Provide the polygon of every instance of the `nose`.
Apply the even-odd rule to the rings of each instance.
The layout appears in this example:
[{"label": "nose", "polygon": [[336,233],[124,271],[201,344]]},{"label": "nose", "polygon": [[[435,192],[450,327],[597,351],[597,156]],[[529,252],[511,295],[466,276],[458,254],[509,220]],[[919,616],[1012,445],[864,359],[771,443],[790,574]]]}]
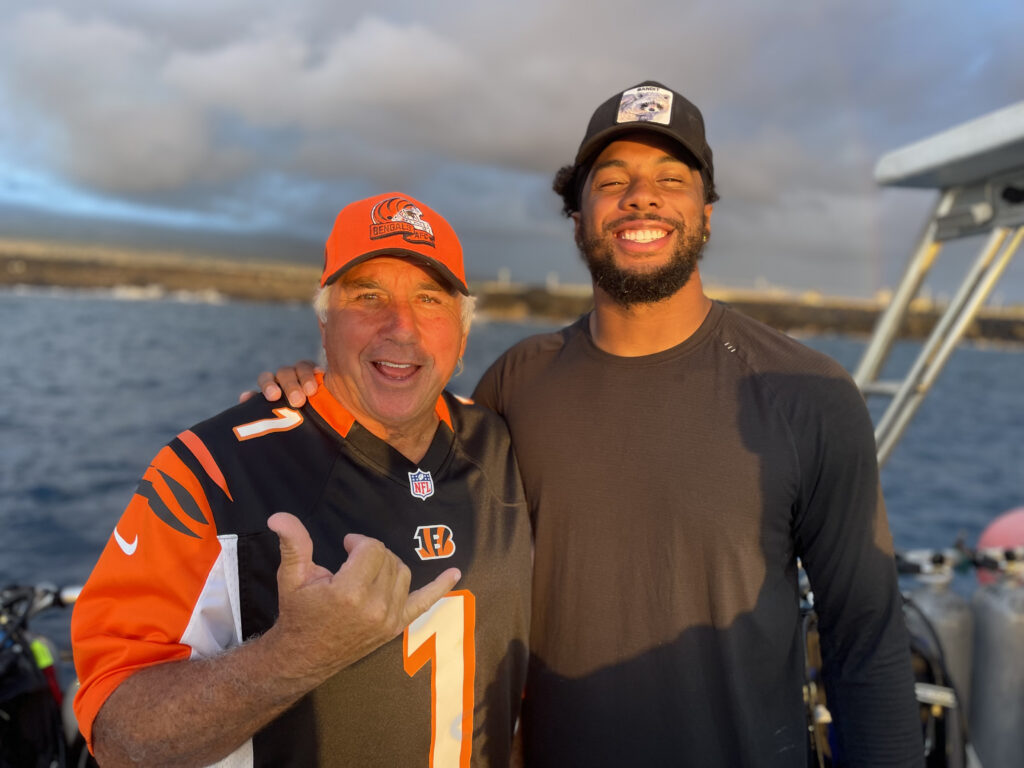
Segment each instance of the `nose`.
[{"label": "nose", "polygon": [[384,328],[386,334],[391,340],[401,343],[414,343],[418,338],[418,328],[416,314],[410,302],[406,301],[393,301],[388,304],[387,311],[387,318]]},{"label": "nose", "polygon": [[621,201],[622,207],[636,211],[658,210],[663,204],[663,199],[660,190],[657,185],[645,178],[637,178],[632,180]]}]

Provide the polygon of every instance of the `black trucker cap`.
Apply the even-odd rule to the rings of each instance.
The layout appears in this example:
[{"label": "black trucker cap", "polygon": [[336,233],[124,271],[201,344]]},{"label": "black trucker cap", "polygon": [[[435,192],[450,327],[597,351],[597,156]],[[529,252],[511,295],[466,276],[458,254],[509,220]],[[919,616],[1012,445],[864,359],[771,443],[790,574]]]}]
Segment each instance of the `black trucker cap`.
[{"label": "black trucker cap", "polygon": [[706,185],[713,181],[712,152],[706,141],[703,117],[697,107],[687,99],[656,81],[646,81],[613,96],[599,106],[593,114],[575,160],[578,166],[585,169],[597,154],[618,135],[639,130],[648,130],[662,134],[676,141],[692,154],[698,163]]}]

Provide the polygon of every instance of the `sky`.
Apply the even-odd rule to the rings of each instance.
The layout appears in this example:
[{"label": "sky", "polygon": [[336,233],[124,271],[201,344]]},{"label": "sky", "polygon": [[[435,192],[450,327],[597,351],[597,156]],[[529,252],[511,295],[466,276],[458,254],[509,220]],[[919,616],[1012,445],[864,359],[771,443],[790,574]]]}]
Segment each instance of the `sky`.
[{"label": "sky", "polygon": [[[494,278],[503,269],[514,281],[580,283],[588,281],[550,183],[556,168],[572,160],[593,109],[613,94],[647,79],[659,80],[694,101],[704,113],[720,197],[712,217],[713,236],[700,270],[710,285],[777,288],[864,297],[893,284],[912,250],[937,193],[877,187],[872,172],[881,154],[1024,99],[1024,4],[1017,0],[823,0],[776,3],[759,0],[651,0],[639,7],[599,0],[542,0],[365,4],[336,0],[149,0],[4,0],[0,40],[0,237],[70,240],[318,263],[336,211],[354,199],[396,189],[421,199],[449,219],[463,240],[470,279]],[[996,300],[1024,303],[1024,265],[1017,263],[996,290]],[[963,246],[937,275],[958,274],[974,250]]]}]

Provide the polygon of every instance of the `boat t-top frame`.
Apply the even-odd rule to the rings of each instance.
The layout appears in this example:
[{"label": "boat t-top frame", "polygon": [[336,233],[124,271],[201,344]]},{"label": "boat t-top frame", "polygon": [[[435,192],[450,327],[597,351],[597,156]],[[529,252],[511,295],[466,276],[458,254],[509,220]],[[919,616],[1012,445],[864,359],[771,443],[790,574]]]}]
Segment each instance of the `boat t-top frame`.
[{"label": "boat t-top frame", "polygon": [[[957,126],[884,155],[875,166],[875,181],[884,186],[938,189],[940,197],[888,306],[878,319],[871,338],[853,375],[864,396],[878,395],[892,398],[875,429],[879,466],[885,462],[954,349],[985,302],[1024,239],[1024,101]],[[911,306],[945,241],[989,233],[984,244],[903,379],[881,381],[878,377]]]}]

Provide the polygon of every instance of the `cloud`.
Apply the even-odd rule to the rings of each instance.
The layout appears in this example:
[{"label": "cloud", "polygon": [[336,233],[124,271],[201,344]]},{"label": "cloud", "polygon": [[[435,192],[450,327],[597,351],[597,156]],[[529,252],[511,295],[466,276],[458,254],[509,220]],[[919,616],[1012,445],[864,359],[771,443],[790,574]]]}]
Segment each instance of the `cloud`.
[{"label": "cloud", "polygon": [[[187,218],[235,222],[238,228],[267,227],[304,237],[317,235],[345,199],[391,187],[421,195],[486,241],[486,233],[544,252],[543,242],[567,239],[549,183],[554,169],[572,158],[592,109],[617,90],[648,78],[661,79],[699,104],[706,118],[722,200],[716,210],[716,252],[731,242],[741,252],[718,258],[721,265],[767,251],[784,266],[797,259],[793,280],[805,279],[798,261],[826,248],[839,273],[873,269],[887,241],[870,234],[889,226],[870,173],[880,153],[1018,99],[1024,90],[1024,49],[1016,38],[1024,12],[1012,0],[994,0],[968,12],[922,0],[845,2],[830,0],[802,7],[743,0],[652,1],[639,15],[607,0],[503,4],[398,0],[381,7],[327,0],[140,3],[135,0],[11,0],[0,36],[0,163],[78,195],[101,197],[103,210],[180,211]],[[852,238],[841,245],[830,233]]]},{"label": "cloud", "polygon": [[4,36],[8,68],[7,87],[24,110],[25,120],[40,129],[41,150],[72,183],[106,193],[145,193],[219,181],[238,174],[247,165],[241,154],[215,147],[208,122],[191,104],[181,102],[157,77],[162,50],[143,32],[101,20],[77,22],[53,10],[31,11],[17,18]]}]

